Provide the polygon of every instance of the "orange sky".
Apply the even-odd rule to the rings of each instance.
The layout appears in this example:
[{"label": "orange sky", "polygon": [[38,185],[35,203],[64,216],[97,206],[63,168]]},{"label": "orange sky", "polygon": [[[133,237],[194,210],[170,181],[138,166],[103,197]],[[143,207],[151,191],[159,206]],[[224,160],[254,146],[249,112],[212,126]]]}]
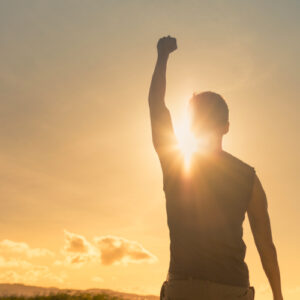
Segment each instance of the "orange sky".
[{"label": "orange sky", "polygon": [[[212,90],[222,94],[229,104],[231,128],[224,141],[224,149],[255,167],[267,193],[274,238],[277,247],[286,299],[300,299],[299,259],[300,243],[299,194],[300,161],[299,116],[299,21],[300,5],[298,1],[254,1],[250,3],[234,1],[112,1],[50,1],[0,1],[0,100],[0,177],[0,282],[23,282],[29,284],[77,288],[99,287],[139,293],[157,294],[166,275],[169,261],[169,239],[160,165],[152,146],[147,98],[150,81],[155,61],[157,39],[163,35],[174,35],[178,41],[178,51],[171,56],[168,70],[167,103],[171,111],[175,128],[179,126],[186,102],[194,91]],[[257,289],[257,300],[272,300],[270,292],[246,221],[245,228],[245,240],[248,246],[247,255],[251,282]]]}]

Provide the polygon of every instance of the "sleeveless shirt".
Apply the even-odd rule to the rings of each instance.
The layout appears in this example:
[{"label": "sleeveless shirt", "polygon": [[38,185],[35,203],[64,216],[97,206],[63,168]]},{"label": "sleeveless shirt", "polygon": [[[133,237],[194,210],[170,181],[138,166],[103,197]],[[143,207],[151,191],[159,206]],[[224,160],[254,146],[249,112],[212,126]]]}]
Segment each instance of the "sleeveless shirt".
[{"label": "sleeveless shirt", "polygon": [[249,286],[249,279],[248,268],[245,262],[246,245],[243,240],[243,222],[252,191],[255,169],[227,152],[223,151],[218,154],[210,156],[198,154],[194,154],[189,170],[185,170],[183,158],[177,157],[171,158],[175,163],[163,168],[163,185],[166,201],[167,219],[170,237],[170,257],[169,272],[179,276],[188,276],[220,283],[239,286]]}]

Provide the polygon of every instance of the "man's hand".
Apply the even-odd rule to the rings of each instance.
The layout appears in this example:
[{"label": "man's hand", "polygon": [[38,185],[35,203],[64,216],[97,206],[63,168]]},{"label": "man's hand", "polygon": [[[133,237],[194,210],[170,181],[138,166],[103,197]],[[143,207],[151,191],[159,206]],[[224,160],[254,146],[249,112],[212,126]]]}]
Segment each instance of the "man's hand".
[{"label": "man's hand", "polygon": [[166,37],[160,38],[157,44],[157,49],[159,58],[160,57],[168,57],[169,54],[177,49],[177,43],[175,38],[168,36]]}]

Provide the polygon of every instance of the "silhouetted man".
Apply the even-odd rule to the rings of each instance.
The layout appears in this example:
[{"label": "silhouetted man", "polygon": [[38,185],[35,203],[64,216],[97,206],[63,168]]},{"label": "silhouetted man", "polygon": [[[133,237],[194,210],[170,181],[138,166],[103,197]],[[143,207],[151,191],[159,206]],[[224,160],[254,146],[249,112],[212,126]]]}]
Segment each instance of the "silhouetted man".
[{"label": "silhouetted man", "polygon": [[163,175],[163,187],[166,199],[167,218],[170,236],[170,261],[167,279],[163,284],[161,290],[161,299],[175,300],[192,299],[218,300],[227,299],[254,299],[254,288],[250,285],[247,265],[244,260],[246,248],[242,238],[243,232],[242,225],[247,212],[255,242],[266,274],[270,283],[275,300],[282,300],[280,274],[275,247],[273,243],[265,193],[253,167],[243,162],[222,149],[222,138],[229,130],[228,109],[227,104],[220,95],[212,92],[205,92],[198,94],[194,94],[189,103],[191,118],[191,130],[198,139],[204,140],[204,148],[200,149],[193,154],[189,169],[185,168],[184,157],[177,145],[177,140],[174,133],[170,114],[165,104],[166,73],[167,61],[170,53],[177,49],[176,39],[169,36],[160,39],[157,44],[158,56],[150,88],[149,99],[153,143],[161,164]]}]

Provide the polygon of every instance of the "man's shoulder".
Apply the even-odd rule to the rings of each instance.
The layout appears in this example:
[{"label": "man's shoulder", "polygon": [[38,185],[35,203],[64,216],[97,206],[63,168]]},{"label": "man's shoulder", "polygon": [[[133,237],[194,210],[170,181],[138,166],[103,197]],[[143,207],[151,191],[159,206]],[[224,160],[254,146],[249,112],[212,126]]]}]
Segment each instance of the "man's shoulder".
[{"label": "man's shoulder", "polygon": [[228,152],[224,151],[225,156],[228,162],[230,163],[237,168],[241,169],[242,170],[255,172],[255,168],[251,165],[247,163],[243,160],[232,154]]}]

